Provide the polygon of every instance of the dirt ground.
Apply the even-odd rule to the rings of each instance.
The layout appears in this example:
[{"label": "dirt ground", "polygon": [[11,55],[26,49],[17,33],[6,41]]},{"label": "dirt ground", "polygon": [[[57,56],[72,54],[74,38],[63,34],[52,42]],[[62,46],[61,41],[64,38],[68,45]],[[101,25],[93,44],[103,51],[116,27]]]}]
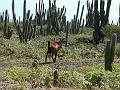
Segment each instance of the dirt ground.
[{"label": "dirt ground", "polygon": [[[53,68],[60,69],[61,69],[62,65],[63,66],[68,70],[75,70],[79,67],[87,66],[98,65],[102,65],[103,67],[104,63],[104,60],[82,60],[80,61],[66,61],[54,62],[56,63],[49,62],[46,64],[39,62],[39,67],[44,66],[42,65],[46,66],[44,65],[49,66]],[[8,68],[12,67],[10,66],[26,67],[30,67],[31,64],[30,63],[18,62],[8,62],[10,63],[6,62],[1,62],[0,65],[0,74],[5,70]],[[9,83],[8,81],[0,81],[0,90],[10,90]],[[69,88],[65,89],[66,88],[57,88],[51,87],[53,88],[44,88],[30,89],[31,90],[76,90],[78,89],[73,89]],[[120,65],[120,61],[119,60],[115,60],[117,61],[113,62]]]}]

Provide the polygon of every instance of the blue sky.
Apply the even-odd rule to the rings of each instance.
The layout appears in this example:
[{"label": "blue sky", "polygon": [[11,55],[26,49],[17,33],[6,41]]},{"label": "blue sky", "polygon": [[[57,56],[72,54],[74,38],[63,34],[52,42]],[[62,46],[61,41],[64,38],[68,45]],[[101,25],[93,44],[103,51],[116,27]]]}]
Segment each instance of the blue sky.
[{"label": "blue sky", "polygon": [[[77,8],[77,6],[78,0],[56,0],[57,6],[58,7],[62,7],[64,4],[67,9],[66,13],[67,19],[67,20],[71,20],[72,19],[74,14],[76,14]],[[110,10],[110,14],[109,18],[110,22],[113,20],[115,24],[117,22],[119,15],[119,6],[120,0],[112,0],[111,8]],[[2,0],[0,4],[0,12],[5,11],[3,10],[8,9],[10,16],[11,19],[12,17],[12,11],[11,6],[12,8],[11,3],[12,5],[12,0]],[[18,19],[19,15],[20,16],[22,17],[23,13],[23,1],[25,0],[15,0],[15,11]],[[31,13],[35,14],[35,6],[36,2],[40,1],[38,0],[26,0],[27,2],[27,9],[30,9],[31,11]],[[82,7],[82,5],[85,5],[84,16],[85,19],[86,9],[86,0],[80,0],[80,10],[79,14],[80,14]],[[48,5],[49,0],[43,0],[45,4],[45,8],[49,8],[48,7],[49,3]],[[105,4],[107,4],[107,0],[105,0]],[[88,0],[91,1],[93,0]]]}]

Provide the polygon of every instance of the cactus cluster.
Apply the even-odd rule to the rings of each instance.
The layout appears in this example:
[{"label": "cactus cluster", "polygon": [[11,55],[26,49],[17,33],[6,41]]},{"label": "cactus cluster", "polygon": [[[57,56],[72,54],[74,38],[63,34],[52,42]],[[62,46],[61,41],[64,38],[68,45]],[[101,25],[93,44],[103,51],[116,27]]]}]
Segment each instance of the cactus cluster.
[{"label": "cactus cluster", "polygon": [[66,15],[66,9],[64,5],[61,9],[56,7],[56,0],[53,1],[53,3],[51,3],[51,0],[49,0],[49,7],[47,13],[47,30],[46,34],[48,35],[49,34],[57,34],[58,35],[60,31],[64,31],[65,30],[66,18],[65,13]]},{"label": "cactus cluster", "polygon": [[12,35],[13,30],[11,30],[10,26],[8,26],[9,19],[8,10],[6,9],[5,13],[5,17],[3,30],[3,35],[6,39],[10,39]]},{"label": "cactus cluster", "polygon": [[[24,0],[23,13],[23,18],[22,27],[21,29],[20,16],[19,18],[19,22],[16,18],[16,16],[14,6],[14,0],[12,2],[12,8],[13,18],[18,35],[21,43],[27,43],[29,39],[30,40],[32,39],[30,38],[35,38],[36,36],[43,35],[50,35],[54,34],[59,35],[60,30],[61,31],[66,32],[66,28],[67,24],[66,26],[67,23],[65,13],[66,15],[66,9],[64,5],[62,8],[57,8],[56,4],[56,0],[53,0],[53,3],[49,0],[49,7],[47,11],[44,7],[44,3],[43,0],[41,1],[39,0],[39,7],[37,3],[36,4],[36,14],[34,19],[32,21],[32,18],[33,14],[30,15],[30,10],[26,11],[26,0]],[[46,26],[46,31],[45,29]]]},{"label": "cactus cluster", "polygon": [[2,14],[0,11],[0,23],[3,23],[4,21],[4,11]]},{"label": "cactus cluster", "polygon": [[3,11],[2,15],[0,12],[0,23],[1,25],[0,29],[3,30],[3,35],[6,39],[10,39],[12,36],[13,30],[12,30],[10,25],[9,24],[9,17],[8,10],[6,8],[5,13]]},{"label": "cactus cluster", "polygon": [[17,19],[16,21],[16,16],[14,6],[14,0],[12,2],[12,10],[14,23],[17,30],[17,32],[19,36],[20,42],[22,43],[24,43],[22,42],[27,43],[27,41],[31,39],[33,37],[34,39],[35,34],[34,36],[35,32],[34,34],[36,28],[34,27],[36,27],[35,24],[33,29],[32,22],[32,18],[33,14],[30,15],[30,11],[29,9],[26,13],[26,0],[24,0],[23,13],[23,24],[21,29],[20,24],[20,18],[18,23]]},{"label": "cactus cluster", "polygon": [[117,38],[116,34],[113,34],[112,37],[111,41],[107,41],[105,53],[105,70],[113,71],[112,70],[112,64],[114,60],[115,51],[115,47],[117,39]]},{"label": "cactus cluster", "polygon": [[39,0],[39,8],[36,2],[36,16],[37,22],[37,26],[41,26],[40,27],[36,32],[37,37],[38,35],[42,35],[46,33],[42,30],[44,29],[43,26],[44,25],[46,24],[45,16],[46,14],[46,9],[44,8],[44,4],[43,0],[41,0],[43,1]]},{"label": "cactus cluster", "polygon": [[82,26],[82,29],[84,25],[84,20],[82,25],[81,24],[82,18],[83,16],[84,6],[83,4],[81,14],[79,20],[78,17],[80,5],[80,0],[78,2],[78,3],[76,15],[74,15],[74,19],[71,20],[71,29],[70,33],[75,34],[77,34],[78,33],[81,26]]},{"label": "cactus cluster", "polygon": [[[100,0],[100,12],[98,9],[98,0],[95,0],[93,3],[93,0],[92,1],[91,5],[88,0],[87,3],[87,8],[88,12],[86,16],[86,25],[87,27],[91,27],[95,29],[95,31],[93,33],[93,37],[96,44],[99,44],[102,39],[103,41],[104,37],[104,36],[101,30],[100,31],[101,27],[104,27],[108,22],[109,14],[111,3],[112,0],[108,0],[107,3],[106,11],[104,10],[105,2],[104,0]],[[93,8],[93,4],[94,6],[94,11]]]}]

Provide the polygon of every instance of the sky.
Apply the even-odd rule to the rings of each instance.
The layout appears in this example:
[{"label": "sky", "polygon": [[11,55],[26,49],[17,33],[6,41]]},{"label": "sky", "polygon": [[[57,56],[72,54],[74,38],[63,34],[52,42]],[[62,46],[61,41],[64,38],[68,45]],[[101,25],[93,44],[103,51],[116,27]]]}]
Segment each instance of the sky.
[{"label": "sky", "polygon": [[[58,7],[62,8],[64,4],[66,8],[66,14],[67,20],[71,21],[70,20],[74,17],[74,14],[76,14],[78,2],[78,0],[56,0],[57,7]],[[111,23],[113,19],[114,24],[115,23],[117,23],[119,16],[119,8],[120,0],[112,0],[110,11],[109,20]],[[0,3],[0,12],[2,12],[6,10],[7,8],[10,16],[10,19],[12,19],[12,0],[2,0]],[[24,0],[14,0],[15,2],[15,11],[17,18],[20,16],[22,17],[23,15],[23,4]],[[35,6],[37,2],[38,4],[39,0],[26,0],[27,2],[26,1],[27,5],[27,10],[31,10],[31,14],[32,12],[35,16],[35,7],[37,6]],[[80,5],[79,18],[81,13],[82,7],[82,5],[85,5],[83,16],[84,20],[86,15],[87,10],[86,1],[88,0],[80,0]],[[43,0],[44,4],[45,4],[45,8],[47,9],[49,5],[49,0]],[[107,0],[105,0],[105,5],[107,5]],[[93,0],[89,0],[90,2]],[[106,11],[106,8],[105,9]]]}]

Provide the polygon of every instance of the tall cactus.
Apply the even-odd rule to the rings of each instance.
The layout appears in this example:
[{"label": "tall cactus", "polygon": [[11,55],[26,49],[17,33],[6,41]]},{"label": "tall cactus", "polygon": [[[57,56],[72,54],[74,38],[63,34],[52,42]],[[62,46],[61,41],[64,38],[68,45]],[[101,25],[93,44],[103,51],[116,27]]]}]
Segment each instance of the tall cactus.
[{"label": "tall cactus", "polygon": [[5,17],[4,24],[3,35],[6,36],[8,25],[7,20],[8,22],[8,11],[6,9],[5,13]]},{"label": "tall cactus", "polygon": [[110,70],[110,65],[111,67],[110,62],[110,41],[107,41],[106,45],[105,54],[105,70]]},{"label": "tall cactus", "polygon": [[82,24],[82,30],[84,26],[84,18]]},{"label": "tall cactus", "polygon": [[3,23],[4,21],[4,11],[2,15],[2,13],[0,13],[0,23]]},{"label": "tall cactus", "polygon": [[84,5],[83,5],[80,18],[80,26],[81,24],[82,18],[84,9]]},{"label": "tall cactus", "polygon": [[104,27],[108,22],[109,15],[111,3],[112,0],[108,0],[107,2],[107,6],[106,11],[104,10],[105,2],[104,0],[100,0],[100,12],[98,9],[98,0],[95,0],[94,3],[94,12],[93,9],[93,0],[92,1],[91,7],[90,4],[88,1],[88,0],[87,1],[87,6],[88,12],[86,18],[86,26],[91,27],[93,27],[95,30],[93,33],[94,42],[97,44],[99,44],[101,40],[103,41],[104,40],[104,36],[101,30],[101,27]]},{"label": "tall cactus", "polygon": [[89,27],[93,27],[94,17],[93,7],[94,3],[93,0],[92,1],[91,5],[90,6],[90,2],[87,0],[87,10],[88,12],[86,16],[86,26]]},{"label": "tall cactus", "polygon": [[115,47],[117,39],[117,38],[116,34],[113,34],[112,37],[111,41],[107,41],[105,53],[105,70],[113,71],[112,70],[112,64],[114,60],[115,51]]},{"label": "tall cactus", "polygon": [[77,27],[78,16],[79,12],[80,4],[80,0],[78,2],[78,3],[76,15],[74,17],[74,33],[78,33],[79,31],[79,27]]},{"label": "tall cactus", "polygon": [[23,28],[20,28],[20,24],[21,23],[17,22],[14,6],[14,0],[12,2],[12,10],[14,23],[19,37],[21,43],[27,43],[28,40],[32,38],[29,36],[32,36],[30,32],[30,31],[33,32],[30,30],[34,30],[30,27],[32,27],[31,23],[33,14],[30,15],[30,10],[28,10],[27,14],[26,11],[26,0],[24,0],[23,11]]},{"label": "tall cactus", "polygon": [[120,25],[120,3],[119,5],[119,27]]},{"label": "tall cactus", "polygon": [[115,34],[112,35],[111,43],[111,47],[110,58],[111,64],[114,60],[115,51],[115,47],[117,40],[117,35]]},{"label": "tall cactus", "polygon": [[68,40],[68,34],[69,26],[69,22],[67,20],[66,31],[66,41],[65,46],[67,46]]},{"label": "tall cactus", "polygon": [[9,22],[8,18],[9,20],[8,16],[9,18],[8,13],[8,9],[7,11],[6,9],[5,14],[4,26],[3,31],[3,37],[4,35],[6,39],[10,39],[12,35],[13,29],[12,31],[10,26],[8,26],[8,20]]},{"label": "tall cactus", "polygon": [[76,15],[75,22],[77,22],[79,12],[80,4],[80,0],[78,2],[77,12]]},{"label": "tall cactus", "polygon": [[109,15],[111,3],[112,0],[107,0],[107,4],[106,13],[105,17],[106,15],[106,25],[108,23]]},{"label": "tall cactus", "polygon": [[100,0],[100,16],[101,22],[101,26],[102,28],[105,24],[105,9],[104,11],[105,1],[104,0]]},{"label": "tall cactus", "polygon": [[47,12],[47,35],[50,34],[54,34],[59,35],[60,30],[61,31],[63,31],[66,29],[63,30],[63,29],[65,26],[66,22],[66,18],[65,13],[66,15],[66,9],[64,5],[61,9],[59,7],[57,10],[56,4],[56,0],[53,0],[53,4],[51,1],[52,0],[49,0],[49,8]]},{"label": "tall cactus", "polygon": [[76,15],[74,15],[74,17],[71,21],[71,29],[70,33],[74,34],[78,34],[79,32],[80,26],[81,28],[81,23],[83,15],[84,10],[84,6],[83,4],[81,14],[79,20],[78,17],[80,5],[80,0],[78,2],[78,3]]},{"label": "tall cactus", "polygon": [[[39,0],[39,4],[38,6],[36,2],[36,14],[37,22],[37,26],[39,26],[39,28],[36,32],[37,36],[42,35],[44,34],[43,27],[44,24],[47,24],[45,23],[45,19],[46,9],[44,8],[44,4],[43,0]],[[37,8],[38,8],[38,9],[37,10]]]}]

